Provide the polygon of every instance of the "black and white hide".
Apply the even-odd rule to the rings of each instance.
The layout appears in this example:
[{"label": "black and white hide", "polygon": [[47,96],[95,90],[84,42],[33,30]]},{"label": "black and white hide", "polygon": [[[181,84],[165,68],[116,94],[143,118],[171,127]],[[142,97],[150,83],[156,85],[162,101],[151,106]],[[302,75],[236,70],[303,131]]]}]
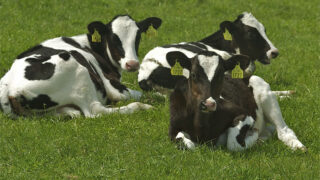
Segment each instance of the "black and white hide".
[{"label": "black and white hide", "polygon": [[10,69],[0,80],[0,100],[1,108],[5,114],[11,114],[26,115],[33,113],[48,111],[52,111],[59,114],[66,114],[70,116],[77,116],[82,114],[86,117],[93,117],[100,114],[117,112],[122,113],[130,113],[139,109],[147,109],[152,106],[137,102],[118,108],[105,107],[107,102],[118,101],[133,98],[138,100],[142,93],[129,89],[120,82],[121,78],[121,73],[123,70],[132,72],[139,69],[139,63],[137,55],[141,34],[147,30],[151,24],[156,30],[161,24],[161,19],[155,17],[151,17],[139,22],[134,21],[129,15],[119,15],[107,24],[98,21],[88,24],[88,34],[81,35],[70,37],[60,37],[47,40],[17,56]]},{"label": "black and white hide", "polygon": [[227,59],[224,59],[216,53],[205,51],[190,59],[182,53],[176,52],[180,59],[188,60],[189,64],[185,64],[184,67],[190,70],[190,79],[180,79],[170,97],[170,122],[169,135],[172,141],[181,141],[185,148],[192,149],[195,147],[195,143],[211,143],[217,145],[226,145],[229,150],[236,151],[243,150],[250,147],[256,142],[258,138],[265,139],[269,137],[276,128],[278,134],[278,138],[293,150],[299,149],[306,150],[305,146],[298,140],[294,132],[288,127],[284,121],[277,101],[275,95],[271,92],[268,84],[262,78],[255,76],[249,76],[243,79],[233,79],[224,72],[233,69],[239,61],[242,70],[248,67],[249,61],[246,56],[240,55],[234,55]]},{"label": "black and white hide", "polygon": [[141,88],[146,91],[154,89],[161,92],[166,92],[166,91],[174,88],[178,80],[182,78],[188,78],[190,74],[189,70],[184,68],[181,76],[172,76],[171,71],[172,66],[174,66],[177,60],[181,64],[185,64],[179,59],[169,59],[174,57],[170,56],[170,52],[180,52],[191,59],[193,57],[198,53],[202,51],[211,51],[220,55],[223,59],[227,59],[231,57],[231,54],[241,54],[249,56],[250,60],[250,65],[245,69],[244,74],[246,76],[252,75],[255,70],[255,65],[254,61],[257,60],[264,64],[269,64],[271,59],[278,57],[278,51],[277,49],[268,38],[264,26],[250,13],[244,12],[233,22],[229,21],[225,21],[220,24],[220,30],[209,36],[197,42],[182,42],[178,44],[173,44],[157,47],[148,52],[145,56],[140,67],[138,77],[138,81]]}]

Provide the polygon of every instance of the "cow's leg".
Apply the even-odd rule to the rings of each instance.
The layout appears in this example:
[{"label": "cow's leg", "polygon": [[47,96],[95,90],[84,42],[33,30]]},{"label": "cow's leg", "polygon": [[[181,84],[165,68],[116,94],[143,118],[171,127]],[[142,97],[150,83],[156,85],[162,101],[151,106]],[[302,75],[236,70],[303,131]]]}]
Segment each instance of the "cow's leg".
[{"label": "cow's leg", "polygon": [[278,138],[282,141],[293,150],[300,149],[305,151],[306,147],[300,142],[293,131],[288,127],[283,118],[278,102],[276,98],[275,93],[272,92],[268,83],[267,83],[261,78],[257,76],[252,76],[250,79],[249,85],[253,88],[253,92],[254,94],[255,100],[259,108],[262,108],[263,113],[266,120],[273,124],[274,124],[275,127],[278,135]]},{"label": "cow's leg", "polygon": [[296,92],[292,90],[287,90],[289,91],[272,91],[276,96],[280,98],[280,100],[284,99],[289,98]]},{"label": "cow's leg", "polygon": [[250,116],[246,116],[245,119],[243,116],[239,116],[235,118],[235,126],[228,129],[227,142],[227,148],[232,151],[239,151],[247,149],[253,146],[257,140],[259,135],[258,131],[254,129],[255,130],[250,129],[253,127],[254,123],[254,119]]},{"label": "cow's leg", "polygon": [[188,134],[184,132],[180,131],[175,138],[176,143],[177,142],[181,142],[182,147],[180,147],[178,148],[185,149],[194,150],[195,148],[195,143],[193,142],[192,141],[189,135],[190,134]]},{"label": "cow's leg", "polygon": [[141,92],[134,90],[132,90],[128,88],[119,81],[115,80],[106,80],[105,83],[108,98],[113,101],[117,101],[126,100],[133,98],[133,99],[138,100],[141,98],[142,94]]},{"label": "cow's leg", "polygon": [[79,109],[76,109],[72,107],[60,107],[62,108],[58,108],[57,111],[58,115],[66,115],[71,117],[72,118],[80,117],[82,113],[81,112]]},{"label": "cow's leg", "polygon": [[94,115],[105,114],[116,113],[127,114],[132,113],[139,110],[146,110],[152,108],[152,106],[151,105],[145,104],[138,102],[134,102],[129,104],[125,106],[119,107],[106,107],[101,104],[101,103],[96,101],[96,102],[91,103],[90,107],[91,111]]}]

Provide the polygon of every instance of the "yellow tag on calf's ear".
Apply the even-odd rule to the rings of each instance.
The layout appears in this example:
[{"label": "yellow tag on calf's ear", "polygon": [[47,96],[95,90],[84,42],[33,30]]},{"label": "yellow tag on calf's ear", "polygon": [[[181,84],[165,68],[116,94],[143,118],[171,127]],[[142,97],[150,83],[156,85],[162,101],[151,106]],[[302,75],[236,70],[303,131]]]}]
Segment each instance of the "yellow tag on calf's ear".
[{"label": "yellow tag on calf's ear", "polygon": [[237,64],[234,69],[233,69],[231,73],[231,77],[235,79],[243,79],[243,70],[241,69],[239,64]]},{"label": "yellow tag on calf's ear", "polygon": [[101,42],[101,36],[97,30],[95,29],[94,28],[94,33],[92,35],[92,42]]},{"label": "yellow tag on calf's ear", "polygon": [[146,32],[147,37],[150,37],[157,36],[157,30],[151,25]]},{"label": "yellow tag on calf's ear", "polygon": [[171,69],[171,75],[176,76],[180,76],[178,75],[182,76],[183,74],[183,68],[177,60],[175,64]]},{"label": "yellow tag on calf's ear", "polygon": [[232,36],[228,30],[226,28],[225,31],[223,34],[225,40],[233,41],[232,40]]}]

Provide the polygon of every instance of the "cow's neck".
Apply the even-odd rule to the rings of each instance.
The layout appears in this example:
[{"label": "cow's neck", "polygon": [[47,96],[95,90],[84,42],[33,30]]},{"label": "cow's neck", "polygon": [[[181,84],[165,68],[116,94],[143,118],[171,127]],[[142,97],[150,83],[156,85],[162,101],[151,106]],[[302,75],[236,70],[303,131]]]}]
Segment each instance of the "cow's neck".
[{"label": "cow's neck", "polygon": [[220,30],[213,34],[199,41],[207,45],[212,47],[212,48],[225,51],[234,53],[238,53],[239,51],[239,47],[235,40],[229,41],[224,39],[223,32]]},{"label": "cow's neck", "polygon": [[87,34],[83,35],[80,35],[72,37],[75,41],[81,45],[81,48],[86,49],[84,50],[88,51],[93,54],[101,69],[106,77],[111,75],[112,76],[118,79],[122,78],[121,77],[121,71],[111,63],[110,57],[108,55],[106,51],[106,43],[93,43],[91,40],[91,35]]}]

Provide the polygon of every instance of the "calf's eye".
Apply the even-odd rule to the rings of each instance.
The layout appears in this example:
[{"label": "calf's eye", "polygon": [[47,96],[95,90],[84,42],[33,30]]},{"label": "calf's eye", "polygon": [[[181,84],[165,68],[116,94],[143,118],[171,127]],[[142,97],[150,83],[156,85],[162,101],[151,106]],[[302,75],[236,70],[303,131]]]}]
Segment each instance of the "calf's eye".
[{"label": "calf's eye", "polygon": [[195,73],[191,73],[191,77],[194,81],[196,78],[196,74]]}]

